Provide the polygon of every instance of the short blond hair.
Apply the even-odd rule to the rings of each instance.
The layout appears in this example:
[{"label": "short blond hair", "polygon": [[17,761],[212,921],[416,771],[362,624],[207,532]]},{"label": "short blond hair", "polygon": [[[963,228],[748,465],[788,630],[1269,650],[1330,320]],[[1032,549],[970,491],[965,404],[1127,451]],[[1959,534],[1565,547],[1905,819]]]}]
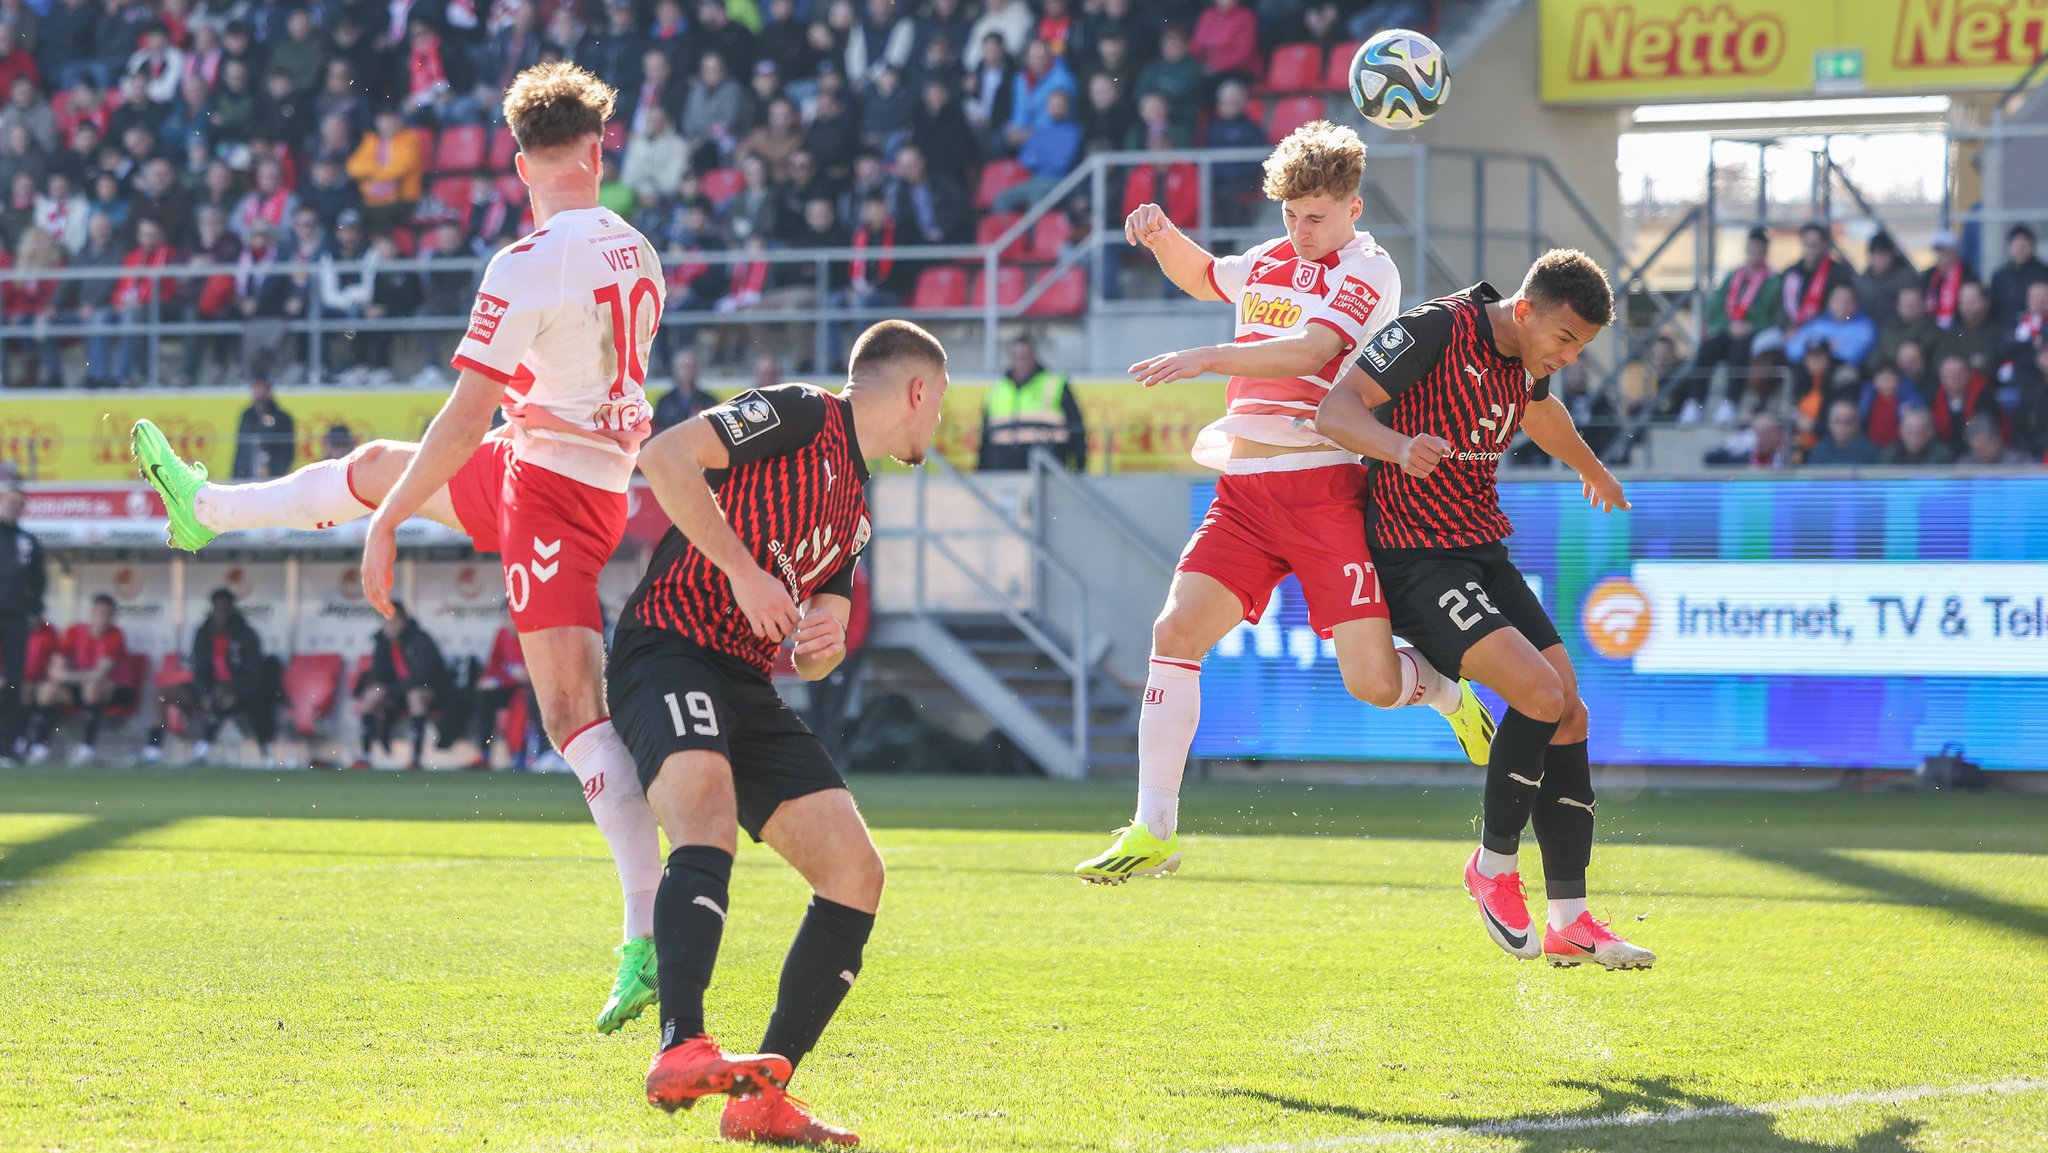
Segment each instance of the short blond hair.
[{"label": "short blond hair", "polygon": [[1352,128],[1317,119],[1296,129],[1277,145],[1264,164],[1263,193],[1270,200],[1282,202],[1325,194],[1347,202],[1359,194],[1367,148]]},{"label": "short blond hair", "polygon": [[587,136],[601,136],[614,109],[617,92],[594,74],[569,62],[555,62],[531,66],[518,74],[503,99],[503,114],[521,150],[530,153],[573,143]]}]

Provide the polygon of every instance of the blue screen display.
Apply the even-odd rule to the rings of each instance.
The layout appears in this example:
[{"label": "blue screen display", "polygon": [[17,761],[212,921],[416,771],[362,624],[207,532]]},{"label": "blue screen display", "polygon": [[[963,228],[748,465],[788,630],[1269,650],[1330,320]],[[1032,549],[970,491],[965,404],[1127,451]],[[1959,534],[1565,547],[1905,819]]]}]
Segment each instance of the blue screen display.
[{"label": "blue screen display", "polygon": [[[1908,768],[1951,742],[1989,769],[2041,769],[2048,762],[2048,478],[1650,480],[1628,486],[1633,511],[1605,515],[1586,506],[1576,481],[1505,481],[1501,501],[1517,532],[1508,541],[1513,558],[1555,621],[1573,661],[1591,717],[1591,756],[1601,763]],[[1209,758],[1452,760],[1460,756],[1447,726],[1428,708],[1378,711],[1345,693],[1331,644],[1310,631],[1298,583],[1289,576],[1258,625],[1240,625],[1206,659],[1196,755]],[[1213,497],[1213,482],[1191,486],[1191,528]]]}]

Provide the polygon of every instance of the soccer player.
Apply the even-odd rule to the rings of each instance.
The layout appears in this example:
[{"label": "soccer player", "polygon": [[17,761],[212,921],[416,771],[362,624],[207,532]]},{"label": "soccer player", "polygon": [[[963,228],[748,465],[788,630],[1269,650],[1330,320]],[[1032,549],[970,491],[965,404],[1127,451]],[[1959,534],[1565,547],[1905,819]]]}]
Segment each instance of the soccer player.
[{"label": "soccer player", "polygon": [[1200,432],[1192,452],[1197,462],[1222,472],[1211,507],[1178,562],[1154,635],[1139,724],[1139,788],[1136,814],[1105,851],[1074,869],[1086,882],[1110,884],[1178,870],[1178,794],[1199,718],[1201,658],[1235,625],[1260,619],[1274,588],[1291,570],[1300,580],[1312,628],[1333,642],[1344,685],[1354,696],[1385,709],[1426,703],[1448,718],[1470,760],[1483,765],[1493,720],[1468,687],[1441,675],[1413,648],[1396,649],[1364,529],[1362,506],[1367,474],[1355,455],[1309,427],[1308,419],[1362,342],[1400,311],[1400,276],[1392,260],[1368,233],[1357,231],[1365,147],[1352,129],[1317,120],[1288,135],[1265,161],[1264,195],[1280,203],[1287,234],[1234,256],[1214,257],[1178,230],[1156,204],[1141,204],[1126,221],[1127,240],[1151,250],[1164,274],[1191,298],[1236,304],[1235,342],[1160,355],[1132,366],[1131,374],[1148,388],[1212,372],[1229,375],[1227,414]]},{"label": "soccer player", "polygon": [[[1593,838],[1595,801],[1587,754],[1588,717],[1568,654],[1551,619],[1510,558],[1504,540],[1513,530],[1500,508],[1496,483],[1500,461],[1520,427],[1541,449],[1578,471],[1587,500],[1604,511],[1629,508],[1621,486],[1578,434],[1566,405],[1548,390],[1551,376],[1572,363],[1614,316],[1607,274],[1582,252],[1555,249],[1536,260],[1516,294],[1505,299],[1486,282],[1414,308],[1383,329],[1362,349],[1358,366],[1323,399],[1314,423],[1322,434],[1354,451],[1402,465],[1371,470],[1370,538],[1397,631],[1439,667],[1494,688],[1510,706],[1493,740],[1487,769],[1481,842],[1466,865],[1465,880],[1492,940],[1520,959],[1544,955],[1563,966],[1589,959],[1607,968],[1649,968],[1655,955],[1620,938],[1586,910],[1586,874]],[[1547,926],[1539,945],[1528,914],[1517,858],[1521,832],[1532,822],[1543,857],[1548,903]],[[1365,376],[1393,403],[1383,424],[1373,413]]]},{"label": "soccer player", "polygon": [[[468,534],[478,551],[500,553],[510,613],[540,705],[543,727],[580,779],[593,817],[611,848],[624,892],[625,936],[613,990],[596,1023],[607,1034],[637,1016],[655,998],[651,907],[661,868],[658,833],[627,752],[605,712],[598,576],[624,534],[630,478],[651,418],[643,390],[646,360],[663,304],[663,277],[650,242],[598,202],[602,130],[617,94],[593,75],[572,65],[552,62],[521,71],[504,96],[503,112],[519,146],[516,168],[529,189],[537,230],[491,259],[453,365],[460,373],[453,392],[418,444],[373,440],[340,460],[319,462],[272,482],[227,486],[208,483],[205,469],[179,460],[155,425],[138,421],[133,442],[140,472],[166,500],[173,546],[196,551],[225,531],[260,527],[325,528],[371,515],[361,571],[367,600],[389,618],[396,528],[415,513]],[[508,424],[492,433],[492,410],[501,406]]]},{"label": "soccer player", "polygon": [[68,757],[72,765],[90,764],[95,755],[94,746],[107,708],[134,706],[137,692],[130,679],[125,635],[116,622],[116,601],[103,592],[93,598],[88,619],[69,626],[50,662],[46,678],[35,687],[30,756],[32,761],[45,758],[57,713],[63,709],[83,709],[86,715],[85,730]]},{"label": "soccer player", "polygon": [[[828,676],[845,657],[854,565],[872,533],[863,491],[869,458],[921,463],[935,434],[947,381],[944,349],[929,333],[892,319],[869,328],[852,347],[846,386],[837,394],[800,383],[755,390],[691,418],[657,438],[643,455],[642,470],[674,526],[661,541],[642,583],[621,614],[608,671],[613,714],[636,758],[650,802],[672,847],[655,906],[662,1026],[661,1048],[645,1080],[649,1102],[673,1112],[710,1093],[730,1093],[720,1130],[728,1139],[853,1145],[856,1135],[814,1119],[784,1088],[854,984],[879,905],[884,867],[841,776],[821,743],[778,695],[768,677],[783,639],[794,636],[794,669],[809,682]],[[728,911],[737,824],[800,872],[814,894],[782,968],[777,1000],[758,1054],[730,1057],[704,1032],[704,1004]]]}]

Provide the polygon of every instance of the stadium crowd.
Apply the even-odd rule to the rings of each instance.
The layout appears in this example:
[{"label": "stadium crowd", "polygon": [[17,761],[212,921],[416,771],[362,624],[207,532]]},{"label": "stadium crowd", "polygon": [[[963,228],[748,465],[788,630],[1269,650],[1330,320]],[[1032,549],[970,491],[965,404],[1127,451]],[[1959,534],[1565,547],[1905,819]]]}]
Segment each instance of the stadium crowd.
[{"label": "stadium crowd", "polygon": [[[378,264],[414,254],[449,260],[484,257],[528,226],[497,95],[520,68],[559,58],[591,68],[621,92],[602,199],[658,243],[670,278],[670,312],[809,307],[822,292],[852,306],[965,304],[965,275],[919,283],[919,269],[887,255],[894,245],[985,240],[1078,164],[1090,149],[1258,145],[1321,113],[1326,86],[1324,60],[1349,60],[1345,42],[1393,22],[1428,27],[1431,0],[766,0],[228,0],[0,0],[0,259],[11,268],[99,267],[126,270],[118,279],[11,281],[0,298],[9,385],[64,384],[59,342],[37,336],[53,322],[158,320],[233,325],[188,341],[162,377],[194,381],[209,363],[276,372],[305,354],[294,320],[465,315],[476,276],[471,267],[378,270]],[[84,386],[138,384],[149,370],[137,337],[112,333],[85,339]],[[692,253],[784,247],[872,248],[877,256],[834,263],[821,287],[810,264],[693,261]],[[390,335],[365,333],[324,349],[337,369],[380,369],[391,363]],[[1145,197],[1181,195],[1184,172],[1140,172]],[[195,280],[149,274],[194,261],[230,268]],[[1068,239],[1052,226],[1023,255],[1054,259]],[[1235,198],[1256,183],[1241,171],[1217,171]],[[1054,311],[1079,308],[1070,292]]]}]

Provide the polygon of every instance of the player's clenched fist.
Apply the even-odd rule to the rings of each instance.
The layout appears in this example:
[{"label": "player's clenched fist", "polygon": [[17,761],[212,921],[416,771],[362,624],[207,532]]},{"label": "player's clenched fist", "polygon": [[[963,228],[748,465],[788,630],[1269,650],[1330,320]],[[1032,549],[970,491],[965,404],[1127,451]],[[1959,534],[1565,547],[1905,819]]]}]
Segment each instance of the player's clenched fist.
[{"label": "player's clenched fist", "polygon": [[764,570],[754,569],[731,582],[735,599],[754,636],[779,643],[796,628],[800,614],[783,581]]},{"label": "player's clenched fist", "polygon": [[1440,437],[1425,433],[1413,436],[1403,445],[1397,462],[1407,475],[1423,478],[1431,475],[1443,457],[1450,454],[1452,447],[1448,441]]},{"label": "player's clenched fist", "polygon": [[1128,243],[1134,246],[1151,249],[1172,227],[1163,209],[1155,203],[1144,203],[1129,214],[1126,220],[1126,234]]},{"label": "player's clenched fist", "polygon": [[809,660],[828,661],[841,655],[845,652],[846,636],[844,626],[836,615],[822,606],[814,605],[804,613],[796,631],[796,641],[792,656]]}]

